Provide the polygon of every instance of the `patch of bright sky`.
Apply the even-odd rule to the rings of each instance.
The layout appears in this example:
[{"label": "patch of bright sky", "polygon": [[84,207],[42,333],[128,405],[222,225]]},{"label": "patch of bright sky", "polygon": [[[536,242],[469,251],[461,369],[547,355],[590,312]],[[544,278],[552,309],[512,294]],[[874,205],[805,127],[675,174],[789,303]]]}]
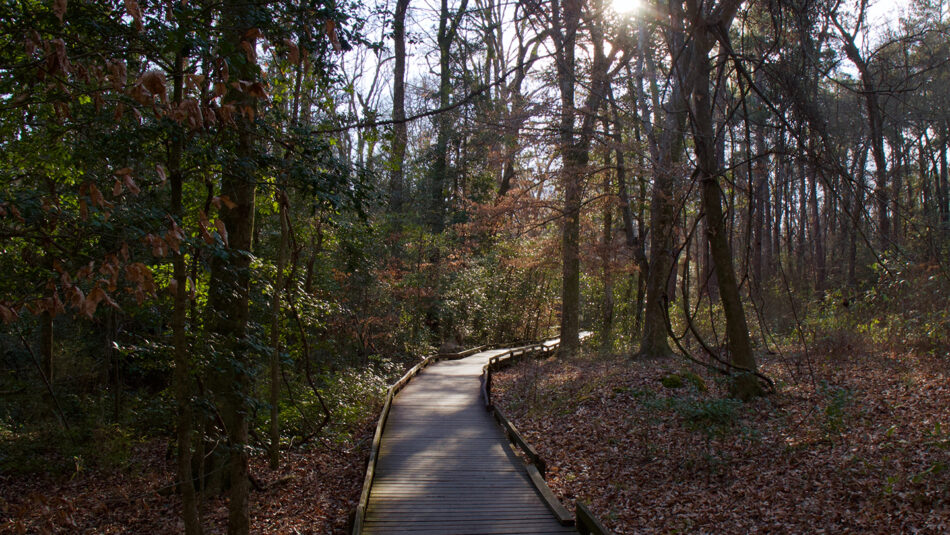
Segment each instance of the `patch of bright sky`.
[{"label": "patch of bright sky", "polygon": [[878,0],[870,3],[868,9],[868,23],[871,28],[893,27],[897,23],[899,18],[907,8],[910,0]]},{"label": "patch of bright sky", "polygon": [[643,0],[611,0],[611,5],[613,10],[620,14],[629,14],[634,13],[642,7]]},{"label": "patch of bright sky", "polygon": [[871,38],[872,43],[876,41],[876,38],[888,29],[897,29],[900,17],[906,14],[911,0],[871,0],[868,5],[866,17],[866,22]]}]

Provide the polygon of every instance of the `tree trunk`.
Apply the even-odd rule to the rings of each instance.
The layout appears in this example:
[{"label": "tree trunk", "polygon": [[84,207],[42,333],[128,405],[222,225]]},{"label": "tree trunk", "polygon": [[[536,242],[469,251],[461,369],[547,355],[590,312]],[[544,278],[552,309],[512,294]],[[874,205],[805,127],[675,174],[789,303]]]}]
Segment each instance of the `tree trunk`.
[{"label": "tree trunk", "polygon": [[[655,131],[650,134],[654,139],[653,164],[654,178],[650,204],[650,220],[651,238],[648,270],[645,283],[646,300],[643,321],[643,326],[638,356],[662,357],[673,355],[668,341],[667,322],[669,297],[668,290],[674,259],[673,243],[674,223],[674,176],[678,173],[683,149],[684,128],[688,114],[684,95],[688,93],[695,79],[685,70],[694,47],[684,45],[681,6],[676,2],[671,2],[672,43],[670,48],[678,51],[682,50],[671,74],[669,99],[662,109],[666,110],[662,120],[662,129],[657,138]],[[651,62],[647,62],[650,78],[655,76]],[[655,111],[659,113],[659,106],[655,106]]]},{"label": "tree trunk", "polygon": [[[612,188],[609,171],[604,173],[603,189],[605,196],[603,216],[602,271],[604,290],[604,297],[602,315],[602,348],[606,351],[612,350],[613,344],[614,318],[614,303],[612,269],[611,265],[613,210],[612,198],[610,194]],[[605,162],[608,170],[610,166],[610,153],[609,148],[605,152]]]},{"label": "tree trunk", "polygon": [[[939,153],[939,171],[937,188],[940,193],[938,199],[940,203],[939,210],[939,215],[943,233],[950,233],[950,180],[948,180],[948,170],[947,145],[948,135],[945,128],[942,138],[942,141],[938,149]],[[945,235],[941,233],[941,239],[945,239]]]},{"label": "tree trunk", "polygon": [[[177,416],[177,442],[178,456],[177,463],[179,486],[182,498],[183,518],[186,535],[200,535],[202,531],[192,468],[192,443],[194,420],[192,405],[193,383],[186,329],[187,299],[187,273],[184,252],[180,249],[173,251],[173,278],[175,282],[171,323],[175,363],[173,378]],[[184,147],[185,133],[183,127],[175,126],[173,132],[168,161],[171,196],[170,211],[177,224],[183,225],[183,173],[181,167],[181,159]],[[176,57],[173,79],[173,102],[178,105],[183,99],[184,64],[183,54],[179,52]]]},{"label": "tree trunk", "polygon": [[799,159],[798,171],[799,175],[798,192],[798,211],[797,216],[799,225],[798,228],[796,258],[797,258],[796,267],[799,279],[803,280],[806,274],[805,257],[805,246],[806,230],[808,226],[806,223],[807,219],[807,194],[806,173],[804,161]]},{"label": "tree trunk", "polygon": [[407,142],[408,138],[405,111],[406,44],[405,39],[405,19],[410,0],[397,0],[395,10],[393,22],[394,54],[393,95],[393,132],[392,155],[390,166],[389,202],[390,212],[399,213],[402,209],[405,177],[404,172],[404,165]]},{"label": "tree trunk", "polygon": [[279,466],[280,429],[279,424],[280,378],[280,314],[281,310],[280,301],[280,296],[285,285],[286,247],[288,228],[287,199],[283,190],[279,190],[276,195],[279,206],[280,232],[277,257],[275,282],[273,287],[271,329],[270,382],[270,414],[269,431],[270,437],[269,452],[269,465],[272,470],[276,470]]},{"label": "tree trunk", "polygon": [[754,192],[753,223],[753,233],[752,270],[755,284],[761,287],[765,276],[768,263],[769,249],[769,234],[767,226],[770,219],[768,187],[768,158],[765,154],[765,137],[762,125],[756,125],[755,132]]},{"label": "tree trunk", "polygon": [[[708,241],[720,288],[721,301],[726,321],[726,330],[731,362],[734,367],[745,372],[736,375],[730,388],[733,395],[743,400],[748,400],[763,393],[757,378],[753,374],[757,368],[752,351],[749,334],[732,260],[720,199],[721,191],[718,179],[722,172],[716,153],[712,114],[713,105],[709,92],[711,68],[708,55],[715,38],[710,35],[711,25],[705,20],[701,24],[693,23],[693,36],[698,50],[690,65],[691,69],[699,78],[692,88],[691,115],[693,126],[693,136],[700,180],[702,184],[702,203],[709,225]],[[722,2],[719,7],[718,30],[726,33],[739,2]],[[701,17],[701,12],[694,0],[689,0],[690,12],[694,20]]]},{"label": "tree trunk", "polygon": [[[433,232],[441,233],[444,228],[446,211],[446,186],[449,177],[448,146],[451,127],[452,129],[451,117],[446,110],[436,116],[437,135],[433,155],[433,165],[430,171],[430,194],[427,218],[429,227]],[[453,15],[449,13],[448,0],[441,0],[441,5],[437,41],[439,52],[439,109],[447,109],[451,102],[451,46],[457,33],[458,27],[467,5],[467,0],[462,0],[457,12]]]},{"label": "tree trunk", "polygon": [[[228,443],[230,487],[228,535],[245,535],[249,532],[248,419],[251,409],[248,403],[251,389],[251,348],[246,340],[249,304],[250,263],[253,237],[256,195],[256,166],[254,148],[254,115],[256,111],[256,98],[231,86],[224,99],[242,112],[235,117],[236,125],[231,133],[234,157],[222,170],[220,194],[229,198],[234,207],[222,205],[218,215],[229,235],[222,251],[211,258],[208,303],[209,329],[219,337],[211,381],[227,433]],[[222,6],[223,50],[229,52],[232,79],[249,81],[260,79],[258,65],[245,56],[256,49],[254,10],[244,1],[228,0]]]},{"label": "tree trunk", "polygon": [[594,21],[589,26],[593,48],[590,88],[584,107],[581,111],[582,123],[578,133],[575,127],[575,86],[576,82],[575,49],[582,8],[582,0],[566,0],[554,15],[555,27],[552,33],[555,40],[555,57],[560,98],[559,146],[562,161],[561,182],[564,193],[564,215],[561,238],[562,251],[561,352],[569,355],[575,353],[579,346],[580,265],[579,246],[580,213],[582,200],[583,181],[589,159],[589,151],[594,132],[597,111],[600,107],[607,89],[606,74],[610,63],[604,53],[602,28]]},{"label": "tree trunk", "polygon": [[812,263],[815,270],[815,289],[819,294],[823,293],[825,289],[826,273],[824,238],[822,232],[822,227],[817,194],[818,170],[812,165],[808,165],[807,168],[809,195],[810,227],[814,258]]},{"label": "tree trunk", "polygon": [[715,152],[715,136],[712,123],[708,83],[708,60],[702,60],[707,73],[693,91],[693,101],[694,139],[702,186],[702,202],[708,224],[710,250],[720,289],[721,302],[726,320],[726,327],[731,363],[737,368],[746,372],[736,376],[731,387],[732,394],[743,400],[748,400],[763,393],[756,377],[749,372],[756,372],[756,365],[752,352],[749,334],[732,260],[720,199],[721,191],[718,181],[721,171]]},{"label": "tree trunk", "polygon": [[54,364],[54,327],[53,323],[54,317],[50,311],[44,310],[40,315],[40,354],[42,365],[42,371],[51,389],[53,388],[55,367]]},{"label": "tree trunk", "polygon": [[[854,36],[846,30],[833,15],[831,21],[835,25],[842,40],[846,55],[856,67],[858,71],[867,114],[872,153],[876,169],[875,192],[880,246],[883,250],[888,247],[891,236],[889,212],[890,196],[888,189],[888,169],[884,141],[884,120],[879,99],[879,93],[877,89],[867,62],[856,45]],[[866,13],[861,9],[861,17]]]}]

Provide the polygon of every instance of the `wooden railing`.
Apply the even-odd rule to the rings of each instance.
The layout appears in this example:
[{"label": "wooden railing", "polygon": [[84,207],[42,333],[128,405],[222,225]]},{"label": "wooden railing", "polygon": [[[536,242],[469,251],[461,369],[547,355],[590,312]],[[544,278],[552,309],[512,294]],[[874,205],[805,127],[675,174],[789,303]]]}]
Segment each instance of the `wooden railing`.
[{"label": "wooden railing", "polygon": [[[515,362],[522,357],[527,356],[538,358],[555,353],[560,347],[559,338],[543,342],[514,348],[504,353],[491,357],[483,369],[481,386],[484,403],[506,434],[509,440],[520,448],[529,462],[527,469],[529,477],[549,508],[561,524],[567,526],[575,525],[579,532],[585,535],[611,535],[610,531],[606,529],[596,517],[581,503],[577,501],[575,516],[571,515],[552,492],[544,480],[547,465],[537,452],[524,438],[514,425],[492,401],[491,395],[492,373]],[[581,334],[581,343],[590,337],[592,333],[586,332]]]},{"label": "wooden railing", "polygon": [[361,495],[355,514],[352,531],[352,535],[361,535],[365,515],[379,454],[379,450],[382,436],[394,396],[414,377],[423,369],[433,363],[442,360],[448,360],[464,358],[484,349],[485,345],[457,353],[445,354],[439,354],[427,356],[420,362],[407,371],[398,381],[388,388],[383,407],[380,414],[372,443]]}]

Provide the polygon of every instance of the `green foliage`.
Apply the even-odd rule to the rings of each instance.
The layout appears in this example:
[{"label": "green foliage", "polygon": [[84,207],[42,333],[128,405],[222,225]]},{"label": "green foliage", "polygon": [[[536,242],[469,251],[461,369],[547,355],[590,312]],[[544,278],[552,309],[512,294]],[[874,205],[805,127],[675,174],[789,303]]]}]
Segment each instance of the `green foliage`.
[{"label": "green foliage", "polygon": [[697,392],[708,392],[708,387],[704,379],[694,372],[688,370],[684,370],[678,373],[671,373],[666,375],[661,379],[661,383],[664,387],[672,389],[677,389],[682,387],[687,384],[691,385]]},{"label": "green foliage", "polygon": [[136,430],[116,424],[98,426],[93,423],[65,431],[57,427],[33,426],[29,432],[22,429],[15,431],[0,426],[0,474],[19,474],[46,473],[56,475],[74,475],[85,470],[112,470],[129,467],[133,448],[141,442],[140,434]]},{"label": "green foliage", "polygon": [[664,387],[672,389],[677,389],[683,387],[683,381],[681,376],[677,374],[668,374],[661,379],[661,383]]},{"label": "green foliage", "polygon": [[702,434],[707,438],[720,437],[729,432],[736,424],[740,415],[740,410],[743,406],[742,402],[729,398],[718,398],[678,397],[673,396],[658,398],[646,398],[640,402],[649,410],[669,410],[674,412],[680,419],[686,428]]},{"label": "green foliage", "polygon": [[851,391],[845,388],[832,386],[823,380],[819,386],[819,394],[826,400],[826,404],[823,410],[823,427],[827,433],[839,433],[844,430],[846,421],[848,407],[853,403],[854,395]]}]

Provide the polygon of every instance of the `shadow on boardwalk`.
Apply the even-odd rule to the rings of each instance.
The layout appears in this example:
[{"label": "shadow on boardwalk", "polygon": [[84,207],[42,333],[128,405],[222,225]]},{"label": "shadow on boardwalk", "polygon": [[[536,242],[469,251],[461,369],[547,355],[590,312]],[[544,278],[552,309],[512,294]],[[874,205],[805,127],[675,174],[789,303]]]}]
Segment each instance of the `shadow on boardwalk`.
[{"label": "shadow on boardwalk", "polygon": [[506,350],[490,350],[459,360],[440,362],[425,369],[395,397],[384,431],[363,530],[364,534],[408,533],[451,534],[555,534],[576,533],[575,529],[559,524],[530,482],[522,462],[511,450],[505,437],[486,410],[480,396],[480,374],[489,358]]}]

